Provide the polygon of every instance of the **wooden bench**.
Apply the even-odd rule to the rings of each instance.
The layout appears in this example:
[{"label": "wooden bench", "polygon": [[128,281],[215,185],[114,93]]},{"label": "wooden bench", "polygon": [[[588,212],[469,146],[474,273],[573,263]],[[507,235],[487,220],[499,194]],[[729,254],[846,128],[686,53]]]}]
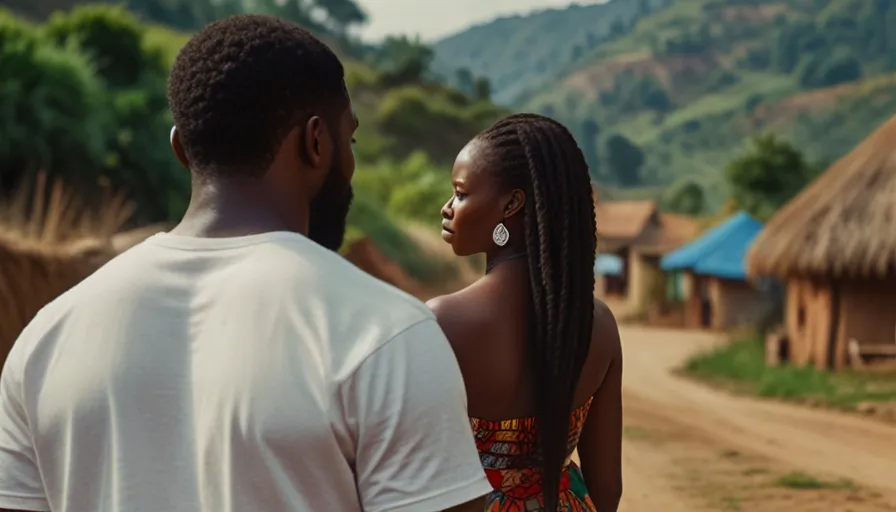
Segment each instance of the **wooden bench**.
[{"label": "wooden bench", "polygon": [[850,366],[857,369],[866,367],[865,358],[896,358],[896,342],[892,343],[859,344],[858,340],[852,338],[848,343],[848,354]]}]

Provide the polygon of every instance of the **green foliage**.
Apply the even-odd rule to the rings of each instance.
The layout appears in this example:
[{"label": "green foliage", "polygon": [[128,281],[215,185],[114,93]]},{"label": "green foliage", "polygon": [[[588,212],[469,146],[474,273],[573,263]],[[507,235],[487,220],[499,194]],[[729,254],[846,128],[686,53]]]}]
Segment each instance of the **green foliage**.
[{"label": "green foliage", "polygon": [[600,176],[600,155],[598,149],[598,137],[600,133],[600,128],[596,121],[592,119],[584,119],[581,124],[577,133],[574,126],[572,129],[582,150],[586,160],[588,162],[591,176],[594,180]]},{"label": "green foliage", "polygon": [[632,112],[643,110],[653,110],[659,112],[663,112],[671,108],[671,101],[663,86],[651,75],[647,74],[639,76],[627,71],[617,74],[614,78],[612,90],[600,91],[599,98],[601,104],[621,111]]},{"label": "green foliage", "polygon": [[[160,25],[146,25],[121,6],[89,5],[53,14],[44,24],[34,26],[0,9],[0,170],[0,195],[13,189],[26,173],[43,169],[73,185],[91,189],[100,178],[126,193],[137,205],[136,222],[174,220],[184,213],[189,198],[190,174],[173,159],[168,139],[172,121],[166,102],[167,72],[189,35]],[[423,222],[437,230],[441,206],[451,194],[449,164],[466,141],[505,112],[488,102],[489,82],[474,78],[471,91],[459,92],[428,80],[431,51],[417,41],[396,38],[382,49],[371,49],[374,60],[382,58],[380,69],[343,57],[354,108],[361,120],[355,151],[358,167],[355,184],[358,198],[351,210],[347,238],[367,236],[415,277],[425,281],[450,277],[453,268],[422,253],[397,225],[403,221]],[[233,0],[186,2],[182,0],[129,0],[142,17],[192,29],[200,21],[247,9],[248,2]],[[352,0],[316,0],[330,15],[314,22],[325,25],[318,33],[329,36],[361,21],[363,14]],[[257,12],[281,7],[291,17],[303,16],[302,2],[268,3],[258,0],[252,7]]]},{"label": "green foliage", "polygon": [[92,5],[83,5],[75,8],[70,13],[60,12],[54,13],[43,27],[46,35],[58,45],[63,46],[70,44],[75,45],[93,62],[94,70],[105,83],[111,87],[120,87],[134,85],[144,73],[151,72],[164,74],[164,66],[159,56],[150,54],[144,48],[144,28],[133,15],[120,6]]},{"label": "green foliage", "polygon": [[772,134],[764,134],[752,138],[750,151],[734,159],[729,163],[725,170],[732,198],[738,206],[760,220],[767,220],[782,206],[796,195],[811,179],[811,168],[805,161],[802,154],[788,143],[779,139]]},{"label": "green foliage", "polygon": [[643,152],[627,138],[619,134],[613,134],[606,140],[604,151],[605,160],[602,168],[606,169],[611,181],[623,187],[634,187],[642,184],[640,173],[644,160]]},{"label": "green foliage", "polygon": [[70,179],[76,177],[95,183],[105,156],[103,134],[108,122],[102,99],[102,86],[92,73],[87,59],[71,46],[57,46],[43,39],[35,29],[5,13],[0,13],[0,108],[0,167],[2,171],[0,192],[8,192],[18,185],[24,173],[44,170]]},{"label": "green foliage", "polygon": [[381,71],[381,81],[384,86],[389,87],[420,83],[429,71],[433,56],[432,50],[420,42],[419,38],[411,39],[405,36],[394,37],[390,36],[386,38],[378,52],[375,64]]},{"label": "green foliage", "polygon": [[[643,150],[645,160],[639,176],[644,187],[668,186],[684,179],[699,180],[705,191],[708,211],[720,206],[728,192],[722,170],[747,137],[766,131],[785,137],[804,151],[807,159],[830,161],[842,156],[896,111],[896,41],[891,32],[896,23],[896,3],[891,0],[839,0],[812,2],[785,0],[676,0],[663,9],[653,9],[617,37],[601,39],[575,61],[538,82],[521,73],[510,86],[530,90],[518,109],[545,113],[568,125],[582,139],[581,122],[594,119],[603,129],[623,135]],[[518,65],[534,69],[538,63],[535,57],[521,52]],[[616,184],[611,171],[602,168],[597,176],[604,185]],[[504,82],[494,81],[495,98],[505,97]],[[516,24],[537,23],[538,15],[517,19]],[[482,62],[483,69],[505,66],[503,61]],[[564,46],[555,42],[551,51],[559,53]],[[497,22],[485,29],[497,32]]]},{"label": "green foliage", "polygon": [[500,102],[510,103],[541,87],[553,86],[552,79],[568,69],[586,62],[601,43],[628,31],[634,22],[667,4],[669,0],[646,0],[642,2],[615,1],[593,5],[572,5],[566,8],[540,11],[527,16],[515,16],[500,18],[490,23],[476,26],[435,43],[435,70],[446,76],[452,76],[458,68],[466,68],[475,76],[484,76],[491,82],[493,97]]},{"label": "green foliage", "polygon": [[483,101],[488,102],[491,98],[491,84],[488,78],[484,77],[480,77],[476,79],[474,90],[471,98],[475,101]]},{"label": "green foliage", "polygon": [[474,135],[488,126],[498,118],[501,112],[489,103],[483,102],[470,103],[464,96],[439,88],[428,88],[413,86],[406,86],[390,90],[383,96],[376,114],[376,123],[394,139],[388,156],[407,154],[414,149],[422,149],[438,162],[452,162],[457,153]]},{"label": "green foliage", "polygon": [[77,7],[68,13],[60,12],[54,13],[42,28],[43,36],[58,47],[75,48],[92,62],[91,69],[102,85],[103,107],[96,112],[108,112],[102,144],[106,152],[99,172],[108,177],[114,186],[126,192],[138,206],[136,220],[153,221],[175,218],[185,209],[188,198],[189,178],[173,157],[169,148],[168,133],[172,124],[166,99],[167,57],[164,47],[149,45],[146,27],[121,6],[87,5]]},{"label": "green foliage", "polygon": [[367,15],[354,0],[288,0],[284,1],[270,0],[123,0],[128,8],[150,20],[183,30],[197,29],[217,19],[235,14],[252,12],[270,14],[299,23],[318,33],[344,38],[348,30],[367,21]]},{"label": "green foliage", "polygon": [[809,367],[780,366],[776,367],[766,366],[764,358],[764,344],[758,339],[747,339],[734,342],[699,355],[689,361],[685,367],[685,372],[694,377],[717,384],[726,385],[735,390],[766,397],[780,398],[798,401],[807,400],[819,401],[824,404],[853,410],[858,404],[868,401],[884,401],[896,399],[896,375],[857,374],[848,372],[828,373]]},{"label": "green foliage", "polygon": [[384,209],[381,203],[361,190],[356,196],[348,217],[349,230],[347,234],[356,238],[362,233],[372,239],[385,256],[401,265],[412,277],[426,283],[439,281],[453,276],[453,267],[448,263],[430,258],[400,229]]},{"label": "green foliage", "polygon": [[664,210],[694,216],[704,213],[706,200],[704,188],[698,183],[692,180],[687,180],[677,184],[672,187],[664,194],[663,201]]},{"label": "green foliage", "polygon": [[441,218],[440,209],[452,193],[450,170],[446,168],[440,168],[433,163],[427,154],[417,150],[402,162],[396,163],[390,160],[383,160],[372,166],[366,166],[358,170],[353,181],[355,187],[385,206],[391,216],[422,221],[432,226],[438,226]]}]

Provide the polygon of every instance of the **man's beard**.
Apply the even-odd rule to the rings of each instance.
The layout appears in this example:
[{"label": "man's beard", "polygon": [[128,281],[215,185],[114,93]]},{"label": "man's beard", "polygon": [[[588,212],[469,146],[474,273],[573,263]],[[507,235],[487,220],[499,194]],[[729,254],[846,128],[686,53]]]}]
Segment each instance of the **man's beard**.
[{"label": "man's beard", "polygon": [[325,181],[316,197],[311,202],[310,209],[309,238],[325,248],[336,251],[342,246],[345,234],[347,217],[353,197],[353,191],[350,183],[345,177],[340,167],[336,164],[331,168]]}]

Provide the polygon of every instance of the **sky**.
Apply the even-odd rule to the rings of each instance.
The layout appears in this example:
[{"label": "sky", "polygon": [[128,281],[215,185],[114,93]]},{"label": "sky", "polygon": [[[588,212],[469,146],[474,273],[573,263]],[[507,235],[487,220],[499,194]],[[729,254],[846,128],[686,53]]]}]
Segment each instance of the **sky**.
[{"label": "sky", "polygon": [[568,0],[355,0],[369,14],[369,23],[359,32],[364,40],[375,41],[391,34],[419,35],[425,42],[431,42],[443,37],[460,31],[474,24],[489,21],[499,16],[529,12],[534,9],[566,6],[575,3],[584,4],[601,3],[605,0],[580,0],[576,2]]}]

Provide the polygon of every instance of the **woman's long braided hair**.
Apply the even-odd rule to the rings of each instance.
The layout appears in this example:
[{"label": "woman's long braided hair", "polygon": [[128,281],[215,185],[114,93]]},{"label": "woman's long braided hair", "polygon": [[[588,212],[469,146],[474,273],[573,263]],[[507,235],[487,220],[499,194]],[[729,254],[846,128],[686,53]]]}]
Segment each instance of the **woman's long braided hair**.
[{"label": "woman's long braided hair", "polygon": [[569,424],[577,384],[590,346],[593,316],[594,260],[596,249],[596,231],[593,196],[587,163],[573,136],[562,124],[546,117],[530,114],[518,114],[501,120],[475,138],[488,169],[495,171],[506,186],[525,191],[525,238],[528,255],[532,300],[529,336],[530,355],[536,376],[538,445],[543,460],[542,479],[545,510],[553,512],[558,508],[560,478],[568,447]]}]

